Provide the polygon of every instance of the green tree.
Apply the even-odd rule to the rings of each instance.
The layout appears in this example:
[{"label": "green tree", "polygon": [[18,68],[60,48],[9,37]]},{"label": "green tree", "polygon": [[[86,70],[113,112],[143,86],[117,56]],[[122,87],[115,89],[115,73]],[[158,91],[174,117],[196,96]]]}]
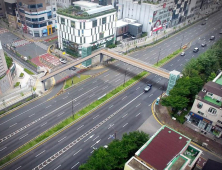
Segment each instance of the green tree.
[{"label": "green tree", "polygon": [[187,107],[188,105],[189,100],[185,97],[179,96],[173,96],[171,95],[167,97],[162,99],[161,104],[164,106],[170,106],[176,110],[176,113],[178,110],[182,110],[182,109]]},{"label": "green tree", "polygon": [[101,147],[93,152],[93,153],[89,158],[87,162],[79,167],[80,170],[113,170],[113,169],[117,170],[121,170],[125,167],[124,166],[128,159],[130,159],[135,153],[143,144],[149,140],[149,135],[143,132],[136,131],[134,132],[130,132],[128,135],[127,133],[123,134],[122,139],[120,140],[113,140],[106,149],[102,147]]},{"label": "green tree", "polygon": [[208,78],[208,81],[212,81],[216,76],[216,73],[214,72],[212,72]]}]

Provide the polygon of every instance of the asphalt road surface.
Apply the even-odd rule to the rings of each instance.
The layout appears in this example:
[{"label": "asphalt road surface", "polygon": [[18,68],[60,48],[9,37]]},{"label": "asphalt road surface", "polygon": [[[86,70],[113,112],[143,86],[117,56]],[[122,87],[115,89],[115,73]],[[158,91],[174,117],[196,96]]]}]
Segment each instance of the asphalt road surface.
[{"label": "asphalt road surface", "polygon": [[[122,133],[135,130],[151,115],[150,106],[153,100],[157,98],[161,93],[161,88],[167,80],[156,75],[151,74],[150,76],[135,85],[124,93],[120,95],[116,98],[63,132],[39,147],[33,150],[7,167],[5,169],[15,169],[21,167],[18,169],[29,169],[33,168],[41,163],[61,149],[104,120],[111,115],[115,113],[112,117],[102,124],[90,134],[85,137],[79,142],[77,142],[74,146],[59,157],[47,165],[45,169],[77,169],[79,165],[83,163],[94,149],[90,146],[97,147],[107,144],[111,141],[110,135],[117,131],[117,138],[121,137]],[[75,91],[68,92],[54,99],[36,106],[33,110],[29,104],[29,110],[23,110],[17,113],[10,114],[0,119],[1,133],[1,138],[23,126],[40,118],[45,115],[50,113],[50,115],[46,116],[24,130],[19,135],[19,133],[1,143],[1,148],[6,147],[4,152],[11,148],[12,144],[16,148],[25,143],[25,139],[29,137],[29,132],[32,138],[40,133],[41,129],[46,129],[56,123],[56,120],[61,120],[71,114],[71,100],[74,96],[78,98],[75,107],[82,106],[86,103],[90,102],[90,98],[97,96],[93,99],[101,95],[95,96],[103,90],[107,89],[111,89],[118,85],[122,83],[125,71],[119,72],[122,68],[128,68],[134,73],[139,72],[139,69],[124,65],[120,62],[116,62],[114,67],[104,74],[76,88]],[[157,54],[161,47],[160,59],[178,49],[181,44],[182,36],[185,35],[183,42],[186,43],[197,37],[190,49],[186,51],[185,57],[178,56],[163,67],[170,71],[174,69],[179,71],[183,69],[184,64],[192,58],[197,57],[199,53],[203,52],[215,42],[208,42],[211,35],[215,35],[217,40],[221,26],[219,22],[221,13],[217,13],[214,18],[210,18],[205,26],[197,24],[173,37],[163,42],[152,48],[148,48],[139,52],[134,53],[133,56],[150,63],[155,63],[158,56]],[[143,89],[146,83],[154,84],[152,90],[148,93],[144,94]],[[207,40],[207,48],[201,48],[200,46],[202,39]],[[199,47],[200,51],[196,54],[192,52],[194,47]],[[19,136],[22,142],[17,145]],[[211,29],[213,24],[216,29]],[[102,88],[99,84],[105,84]],[[91,88],[94,93],[89,91]],[[11,144],[6,146],[7,142]],[[197,38],[201,35],[200,40]],[[113,76],[118,77],[113,79]],[[166,46],[170,43],[169,47]],[[84,96],[83,98],[78,95]],[[95,90],[98,88],[98,92]],[[60,111],[60,107],[63,106]]]}]

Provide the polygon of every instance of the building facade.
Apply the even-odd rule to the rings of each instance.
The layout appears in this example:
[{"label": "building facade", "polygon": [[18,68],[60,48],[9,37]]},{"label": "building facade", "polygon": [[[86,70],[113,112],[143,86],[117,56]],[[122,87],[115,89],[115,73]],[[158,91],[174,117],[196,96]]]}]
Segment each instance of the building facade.
[{"label": "building facade", "polygon": [[208,132],[213,134],[218,137],[221,137],[222,131],[222,73],[221,73],[211,82],[206,83],[201,91],[197,95],[190,112],[188,118],[188,122],[193,124],[195,126],[200,129],[204,132]]},{"label": "building facade", "polygon": [[56,30],[56,22],[57,24],[56,17],[56,9],[57,9],[55,0],[17,0],[17,4],[16,12],[18,25],[21,29],[22,27],[23,32],[31,34],[34,37],[40,37],[49,35],[55,32]]},{"label": "building facade", "polygon": [[82,44],[92,44],[92,51],[96,49],[104,46],[108,43],[112,43],[115,36],[115,28],[116,12],[112,5],[106,6],[100,6],[97,4],[84,1],[78,1],[74,3],[74,7],[73,7],[70,15],[63,10],[58,10],[57,13],[58,26],[57,24],[58,32],[58,44],[60,49],[70,52],[79,53]]},{"label": "building facade", "polygon": [[7,16],[6,15],[5,4],[4,0],[0,0],[0,18]]},{"label": "building facade", "polygon": [[66,8],[70,6],[71,4],[72,6],[72,2],[75,0],[56,0],[56,3],[58,7]]},{"label": "building facade", "polygon": [[16,0],[4,0],[5,2],[5,6],[7,18],[9,23],[9,27],[16,28],[17,28],[17,18],[15,10],[16,12]]}]

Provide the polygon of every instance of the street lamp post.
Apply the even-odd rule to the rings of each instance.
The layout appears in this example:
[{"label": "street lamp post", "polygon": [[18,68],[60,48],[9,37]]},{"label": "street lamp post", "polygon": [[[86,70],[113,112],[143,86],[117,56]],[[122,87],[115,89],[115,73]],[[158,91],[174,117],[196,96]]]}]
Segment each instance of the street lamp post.
[{"label": "street lamp post", "polygon": [[160,55],[161,49],[160,47],[160,49],[157,61],[157,66],[158,64]]},{"label": "street lamp post", "polygon": [[180,50],[182,47],[183,40],[184,38],[184,33],[183,36],[181,43]]},{"label": "street lamp post", "polygon": [[74,116],[73,105],[73,100],[75,99],[72,99],[72,115],[74,120]]}]

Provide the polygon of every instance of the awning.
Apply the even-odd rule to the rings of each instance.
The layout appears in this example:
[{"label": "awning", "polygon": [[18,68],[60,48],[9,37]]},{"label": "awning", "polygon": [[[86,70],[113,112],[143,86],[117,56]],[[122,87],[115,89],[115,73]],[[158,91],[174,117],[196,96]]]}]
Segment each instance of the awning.
[{"label": "awning", "polygon": [[159,28],[153,28],[153,32],[157,31],[163,28],[162,27],[162,26],[157,27]]}]

